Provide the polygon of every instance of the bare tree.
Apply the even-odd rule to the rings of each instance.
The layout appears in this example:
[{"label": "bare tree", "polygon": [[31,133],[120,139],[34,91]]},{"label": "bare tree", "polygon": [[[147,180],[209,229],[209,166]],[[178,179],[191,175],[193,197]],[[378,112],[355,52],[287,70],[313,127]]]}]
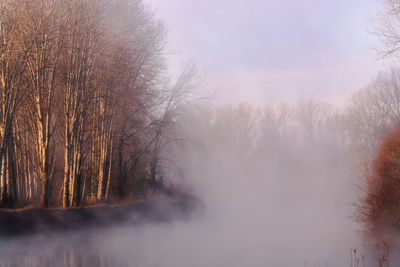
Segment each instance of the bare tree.
[{"label": "bare tree", "polygon": [[384,0],[383,12],[377,15],[374,20],[372,24],[371,31],[379,40],[381,45],[376,47],[378,54],[383,57],[397,57],[400,50],[400,5],[399,1],[395,0]]},{"label": "bare tree", "polygon": [[20,37],[17,33],[23,26],[21,22],[23,14],[20,12],[18,3],[14,2],[2,1],[0,7],[1,8],[0,15],[0,149],[1,183],[1,194],[0,199],[3,206],[9,206],[13,204],[12,195],[13,190],[9,188],[14,185],[15,176],[15,172],[9,170],[13,167],[14,145],[14,134],[13,125],[22,100],[25,92],[23,90],[24,73],[26,69],[26,63],[29,50],[20,46]]},{"label": "bare tree", "polygon": [[111,196],[119,198],[132,191],[137,180],[156,180],[159,176],[163,151],[177,133],[175,115],[183,100],[182,90],[188,85],[189,72],[183,72],[173,89],[165,86],[164,44],[165,38],[162,23],[154,18],[153,14],[141,0],[106,1],[102,0],[73,0],[69,1],[55,0],[0,0],[0,199],[3,207],[12,205],[17,196],[25,203],[35,202],[39,195],[42,208],[57,204],[49,201],[62,203],[62,207],[76,207],[84,202],[103,201]]},{"label": "bare tree", "polygon": [[56,92],[58,79],[59,61],[61,53],[62,39],[63,35],[62,28],[58,19],[60,13],[59,1],[24,1],[20,0],[19,5],[24,16],[24,28],[18,33],[20,37],[20,46],[29,52],[27,56],[26,65],[26,80],[27,102],[24,116],[29,127],[28,129],[35,137],[33,140],[35,156],[35,162],[41,186],[40,203],[42,207],[48,207],[49,191],[49,180],[51,176],[52,149],[51,147],[55,126],[55,110]]},{"label": "bare tree", "polygon": [[84,157],[85,126],[88,121],[88,113],[94,97],[96,81],[95,76],[95,70],[98,56],[97,51],[101,35],[99,28],[97,13],[99,6],[96,5],[97,1],[92,1],[91,3],[80,1],[68,1],[63,8],[68,11],[65,15],[65,39],[63,43],[63,47],[64,51],[62,59],[61,73],[62,77],[62,93],[64,113],[64,175],[63,198],[63,207],[79,206],[81,198],[82,172]]},{"label": "bare tree", "polygon": [[149,128],[150,132],[150,138],[146,150],[149,154],[150,158],[150,175],[152,183],[155,184],[160,177],[159,173],[162,169],[162,165],[168,165],[169,161],[169,157],[164,155],[166,151],[171,151],[173,145],[184,142],[184,137],[178,121],[179,119],[183,119],[184,108],[192,98],[191,93],[197,85],[197,67],[193,64],[188,64],[182,71],[178,77],[172,88],[167,87],[161,94],[160,100],[155,110],[152,111],[151,123]]},{"label": "bare tree", "polygon": [[343,120],[345,125],[344,129],[345,135],[346,149],[355,154],[362,155],[363,158],[373,158],[379,143],[384,133],[395,125],[399,125],[400,121],[400,72],[398,68],[393,68],[388,71],[381,71],[371,83],[361,90],[355,93],[351,98],[349,104],[346,108]]}]

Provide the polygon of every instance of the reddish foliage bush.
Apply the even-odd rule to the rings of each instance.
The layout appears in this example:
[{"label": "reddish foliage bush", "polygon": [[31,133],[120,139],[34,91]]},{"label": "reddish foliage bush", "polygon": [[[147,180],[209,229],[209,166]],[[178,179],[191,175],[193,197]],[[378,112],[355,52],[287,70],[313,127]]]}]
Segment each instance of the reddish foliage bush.
[{"label": "reddish foliage bush", "polygon": [[393,230],[393,229],[400,230],[400,127],[395,127],[384,135],[379,146],[376,157],[373,163],[371,172],[365,174],[366,187],[366,196],[360,206],[359,214],[361,219],[365,223],[375,232],[383,232],[388,229]]}]

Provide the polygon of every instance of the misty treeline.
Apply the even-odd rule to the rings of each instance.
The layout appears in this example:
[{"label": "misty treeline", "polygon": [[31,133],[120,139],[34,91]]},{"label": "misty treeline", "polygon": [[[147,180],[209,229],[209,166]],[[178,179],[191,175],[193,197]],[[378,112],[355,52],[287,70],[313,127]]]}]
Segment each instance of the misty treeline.
[{"label": "misty treeline", "polygon": [[187,85],[195,74],[195,67],[187,66],[173,82],[167,76],[165,60],[165,32],[161,23],[141,0],[67,0],[1,0],[0,6],[0,206],[5,207],[39,203],[43,207],[53,206],[74,207],[111,198],[118,200],[145,197],[149,190],[161,187],[162,181],[160,152],[165,145],[177,139],[174,123],[175,113],[183,99]]},{"label": "misty treeline", "polygon": [[[346,198],[348,214],[354,213],[353,204],[357,206],[355,217],[370,226],[378,221],[368,219],[370,215],[365,200],[371,192],[370,182],[381,141],[392,128],[400,125],[400,68],[394,67],[378,74],[370,83],[347,98],[339,105],[330,104],[329,101],[309,100],[294,102],[286,102],[259,107],[243,104],[212,108],[200,105],[194,108],[192,122],[189,126],[185,126],[189,136],[196,140],[192,160],[189,156],[184,159],[185,165],[193,165],[192,169],[206,171],[200,166],[214,166],[221,174],[233,178],[239,176],[251,183],[252,179],[262,179],[271,180],[270,187],[275,188],[287,188],[288,194],[280,197],[277,201],[286,201],[295,199],[298,203],[312,199],[326,203],[332,200],[332,207],[336,206],[338,195]],[[396,145],[398,160],[393,172],[397,180],[400,166],[400,151]],[[399,193],[393,193],[389,201],[399,203]],[[266,188],[265,194],[275,195]],[[378,211],[383,209],[382,205],[377,207]],[[399,210],[400,205],[395,207]]]},{"label": "misty treeline", "polygon": [[[248,155],[278,157],[277,152],[295,155],[305,150],[332,148],[345,152],[352,159],[363,162],[373,160],[379,145],[384,134],[395,126],[400,124],[400,67],[393,67],[385,71],[381,71],[372,82],[346,99],[339,105],[334,105],[327,101],[312,99],[293,102],[284,102],[258,107],[245,103],[220,107],[214,107],[199,105],[193,109],[193,120],[196,121],[195,126],[187,127],[190,135],[202,139],[206,138],[205,143],[226,146],[241,154]],[[211,134],[204,134],[204,132],[211,132]]]}]

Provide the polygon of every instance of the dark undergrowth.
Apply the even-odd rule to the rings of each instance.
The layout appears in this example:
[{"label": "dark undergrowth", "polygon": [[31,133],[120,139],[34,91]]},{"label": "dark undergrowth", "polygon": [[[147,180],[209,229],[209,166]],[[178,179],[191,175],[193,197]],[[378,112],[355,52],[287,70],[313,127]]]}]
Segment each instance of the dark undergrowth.
[{"label": "dark undergrowth", "polygon": [[178,219],[187,219],[193,214],[194,210],[201,210],[201,202],[196,198],[192,196],[184,194],[178,196],[170,197],[162,195],[145,200],[131,201],[116,204],[108,203],[102,203],[95,206],[69,209],[57,208],[41,209],[43,208],[30,207],[19,209],[0,209],[0,237],[9,237],[33,234],[66,231],[76,231],[91,228],[104,228],[119,225],[135,225],[148,222],[160,223]]}]

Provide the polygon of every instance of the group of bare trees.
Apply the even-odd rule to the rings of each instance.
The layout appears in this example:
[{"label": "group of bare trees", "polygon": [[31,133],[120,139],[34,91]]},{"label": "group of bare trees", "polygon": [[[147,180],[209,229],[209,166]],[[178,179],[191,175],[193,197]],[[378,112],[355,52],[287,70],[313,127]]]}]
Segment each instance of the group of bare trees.
[{"label": "group of bare trees", "polygon": [[[361,169],[361,173],[363,177],[365,194],[359,202],[357,217],[366,227],[367,233],[392,241],[393,231],[400,231],[399,194],[400,168],[399,162],[400,154],[399,144],[400,134],[400,69],[396,67],[389,71],[381,72],[375,80],[366,88],[358,93],[355,97],[361,101],[354,101],[352,116],[360,119],[353,123],[353,132],[360,132],[359,137],[352,142],[357,146],[367,148],[363,151],[368,155]],[[380,42],[376,47],[379,55],[383,57],[398,60],[400,44],[400,2],[395,0],[384,0],[383,5],[383,12],[377,15],[374,22],[372,31]]]},{"label": "group of bare trees", "polygon": [[328,103],[316,100],[310,100],[294,103],[289,103],[283,102],[276,105],[269,105],[259,108],[244,103],[217,108],[201,107],[193,112],[199,115],[194,116],[201,127],[195,126],[195,132],[190,135],[195,136],[201,134],[198,128],[206,128],[209,132],[206,142],[216,146],[223,146],[238,152],[238,153],[253,154],[265,156],[270,153],[274,154],[280,150],[285,150],[285,147],[293,151],[301,149],[309,144],[313,144],[317,143],[329,145],[343,145],[338,142],[340,132],[339,125],[343,124],[341,111],[335,109]]},{"label": "group of bare trees", "polygon": [[174,113],[182,99],[182,91],[191,75],[184,76],[171,89],[162,76],[165,68],[163,59],[164,31],[162,25],[141,0],[108,1],[104,0],[0,0],[0,207],[13,207],[18,201],[21,205],[40,202],[41,207],[56,206],[73,207],[110,198],[120,199],[134,197],[137,189],[144,195],[147,189],[156,184],[160,175],[160,150],[173,131],[172,125]]},{"label": "group of bare trees", "polygon": [[[195,143],[202,144],[198,153],[194,152],[193,160],[189,157],[183,160],[187,166],[195,166],[187,169],[202,170],[207,168],[197,167],[198,161],[213,169],[213,160],[227,172],[221,175],[240,175],[250,183],[257,176],[267,180],[274,180],[283,187],[298,187],[291,194],[298,194],[306,186],[314,187],[334,184],[328,191],[321,190],[325,195],[320,197],[326,197],[330,194],[335,195],[350,196],[348,201],[358,205],[357,216],[365,222],[377,214],[399,218],[398,214],[393,212],[393,207],[398,208],[397,200],[400,196],[397,192],[399,177],[398,140],[394,142],[381,140],[391,140],[387,134],[394,127],[400,127],[400,68],[394,67],[388,70],[380,72],[369,84],[344,100],[341,106],[334,106],[319,100],[300,101],[295,103],[283,103],[259,107],[243,104],[212,108],[208,106],[199,106],[193,109],[193,119],[188,130]],[[382,198],[380,202],[391,208],[390,212],[372,201],[378,197]],[[369,221],[368,225],[388,220],[379,217],[376,221]],[[318,190],[311,192],[304,191],[310,194],[317,194]],[[366,214],[373,209],[374,214]],[[388,161],[392,161],[392,165],[388,166]],[[378,171],[377,165],[383,166]],[[384,174],[390,171],[390,176]],[[377,192],[382,195],[376,197]],[[327,179],[336,179],[334,182]]]},{"label": "group of bare trees", "polygon": [[[319,174],[321,180],[330,169],[333,173],[338,172],[330,167],[345,160],[358,169],[354,172],[363,179],[353,182],[363,189],[358,206],[356,217],[362,221],[367,230],[382,232],[388,229],[400,231],[400,190],[400,150],[399,146],[400,134],[400,68],[395,66],[378,74],[370,83],[347,99],[341,107],[335,108],[326,103],[315,101],[307,101],[294,104],[283,103],[259,109],[244,104],[216,109],[199,108],[204,117],[198,116],[198,125],[192,135],[199,133],[203,142],[214,148],[213,153],[217,154],[221,151],[230,151],[227,165],[233,168],[240,163],[251,166],[252,172],[259,169],[264,169],[266,173],[261,175],[267,176],[268,169],[276,168],[280,176],[295,176],[307,169],[312,169],[308,176],[315,176],[324,158],[332,154],[331,163],[324,165],[324,171]],[[385,0],[383,13],[378,15],[372,30],[381,42],[377,49],[380,55],[398,60],[400,48],[400,2],[396,0]],[[207,133],[198,132],[200,128],[208,129]],[[222,152],[222,157],[226,161],[227,155]],[[292,170],[285,175],[288,169]]]}]

